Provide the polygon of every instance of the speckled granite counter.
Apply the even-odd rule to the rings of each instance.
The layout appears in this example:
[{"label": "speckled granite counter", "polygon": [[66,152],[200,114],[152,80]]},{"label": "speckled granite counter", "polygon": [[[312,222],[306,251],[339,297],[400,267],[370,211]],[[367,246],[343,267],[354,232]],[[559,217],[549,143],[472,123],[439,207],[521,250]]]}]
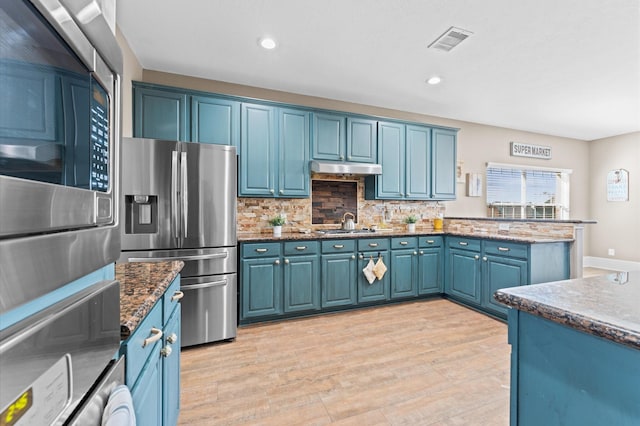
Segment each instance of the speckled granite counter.
[{"label": "speckled granite counter", "polygon": [[523,236],[503,234],[481,233],[468,233],[448,232],[428,230],[423,231],[417,230],[414,234],[401,230],[352,233],[328,234],[324,234],[317,231],[309,233],[282,233],[282,237],[274,237],[269,233],[240,233],[236,236],[239,242],[267,242],[293,240],[311,240],[334,239],[373,238],[398,237],[416,237],[434,235],[450,235],[473,238],[491,239],[527,243],[573,242],[573,239],[561,237],[545,237]]},{"label": "speckled granite counter", "polygon": [[116,279],[120,281],[120,309],[121,339],[126,339],[149,312],[184,266],[183,261],[171,261],[173,262],[127,263],[116,264],[115,271]]},{"label": "speckled granite counter", "polygon": [[497,291],[494,296],[496,300],[506,305],[534,315],[539,316],[589,334],[595,335],[618,343],[640,349],[640,271],[613,274],[505,289]]}]

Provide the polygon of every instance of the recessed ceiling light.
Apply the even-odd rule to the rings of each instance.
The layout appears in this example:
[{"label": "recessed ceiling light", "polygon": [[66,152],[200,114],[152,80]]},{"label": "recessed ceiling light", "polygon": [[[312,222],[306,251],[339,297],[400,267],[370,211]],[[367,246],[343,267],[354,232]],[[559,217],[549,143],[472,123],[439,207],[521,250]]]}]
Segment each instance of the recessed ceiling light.
[{"label": "recessed ceiling light", "polygon": [[268,50],[274,49],[277,45],[276,41],[272,38],[268,37],[264,37],[259,40],[259,42],[260,46]]},{"label": "recessed ceiling light", "polygon": [[439,84],[442,80],[441,77],[437,76],[431,76],[426,82],[431,85],[435,85]]}]

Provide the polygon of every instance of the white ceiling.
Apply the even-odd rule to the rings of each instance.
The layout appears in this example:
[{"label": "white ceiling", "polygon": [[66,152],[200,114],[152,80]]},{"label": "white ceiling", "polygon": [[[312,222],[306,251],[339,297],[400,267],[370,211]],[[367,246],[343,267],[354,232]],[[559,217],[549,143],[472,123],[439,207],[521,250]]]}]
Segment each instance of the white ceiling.
[{"label": "white ceiling", "polygon": [[[144,68],[413,112],[559,136],[591,140],[640,130],[640,1],[636,0],[325,0],[117,0],[117,23]],[[449,53],[426,47],[452,25],[475,33]],[[257,46],[259,37],[271,34],[280,45],[269,52]],[[424,80],[437,73],[443,80],[439,86],[428,86]]]}]

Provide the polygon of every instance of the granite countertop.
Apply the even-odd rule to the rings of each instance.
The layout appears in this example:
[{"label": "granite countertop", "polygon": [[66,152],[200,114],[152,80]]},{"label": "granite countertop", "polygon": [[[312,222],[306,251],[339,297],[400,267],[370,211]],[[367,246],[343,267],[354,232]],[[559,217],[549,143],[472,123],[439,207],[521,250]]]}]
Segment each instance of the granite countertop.
[{"label": "granite countertop", "polygon": [[640,300],[640,271],[633,271],[526,286],[498,290],[493,296],[496,300],[506,305],[568,326],[580,331],[601,337],[640,350],[640,312],[638,308]]},{"label": "granite countertop", "polygon": [[237,238],[238,242],[268,242],[292,240],[311,240],[334,239],[373,238],[398,237],[414,237],[436,235],[450,235],[464,237],[490,239],[527,243],[573,242],[573,239],[509,235],[503,234],[475,233],[460,233],[418,229],[415,233],[410,233],[405,230],[378,230],[374,232],[349,233],[333,234],[322,234],[317,231],[313,231],[309,233],[283,232],[281,237],[275,237],[270,233],[238,233]]},{"label": "granite countertop", "polygon": [[182,269],[185,264],[181,261],[169,261],[167,262],[148,262],[122,263],[116,264],[115,271],[116,279],[120,281],[120,308],[121,340],[128,338],[138,325],[145,317]]}]

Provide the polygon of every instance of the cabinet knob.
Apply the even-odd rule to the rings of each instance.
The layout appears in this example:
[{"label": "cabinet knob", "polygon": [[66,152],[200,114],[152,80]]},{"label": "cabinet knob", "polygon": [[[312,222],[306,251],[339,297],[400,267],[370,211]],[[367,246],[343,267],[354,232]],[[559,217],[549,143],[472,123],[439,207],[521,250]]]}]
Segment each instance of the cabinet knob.
[{"label": "cabinet knob", "polygon": [[170,345],[167,345],[161,349],[161,355],[166,358],[170,356],[172,352],[172,349]]},{"label": "cabinet knob", "polygon": [[364,255],[362,254],[360,254],[359,257],[359,259],[364,259]]},{"label": "cabinet knob", "polygon": [[277,258],[274,262],[274,264],[279,265],[280,264],[280,260],[278,259]]},{"label": "cabinet knob", "polygon": [[415,250],[413,253],[413,255],[417,255],[418,254]]},{"label": "cabinet knob", "polygon": [[420,250],[419,254],[422,255],[424,255],[424,251]]},{"label": "cabinet knob", "polygon": [[167,338],[167,342],[173,344],[177,342],[178,336],[177,337],[176,333],[171,333]]},{"label": "cabinet knob", "polygon": [[276,193],[275,192],[274,189],[270,189],[269,193],[270,192],[272,194]]},{"label": "cabinet knob", "polygon": [[284,192],[283,190],[279,190],[279,194],[281,195],[285,193]]},{"label": "cabinet knob", "polygon": [[410,193],[408,192],[404,195],[408,197],[409,195],[410,197]]},{"label": "cabinet knob", "polygon": [[355,260],[356,256],[354,255],[352,255],[351,258],[353,260]]},{"label": "cabinet knob", "polygon": [[285,264],[289,264],[290,263],[289,259],[287,259],[285,258],[284,262]]},{"label": "cabinet knob", "polygon": [[339,159],[342,160],[344,160],[344,156],[342,155],[340,155]]},{"label": "cabinet knob", "polygon": [[347,158],[348,161],[351,161],[352,159],[351,155],[350,157],[349,155]]},{"label": "cabinet knob", "polygon": [[482,259],[482,260],[486,262],[488,259],[485,255]]},{"label": "cabinet knob", "polygon": [[475,255],[474,257],[477,261],[479,259],[479,255]]}]

